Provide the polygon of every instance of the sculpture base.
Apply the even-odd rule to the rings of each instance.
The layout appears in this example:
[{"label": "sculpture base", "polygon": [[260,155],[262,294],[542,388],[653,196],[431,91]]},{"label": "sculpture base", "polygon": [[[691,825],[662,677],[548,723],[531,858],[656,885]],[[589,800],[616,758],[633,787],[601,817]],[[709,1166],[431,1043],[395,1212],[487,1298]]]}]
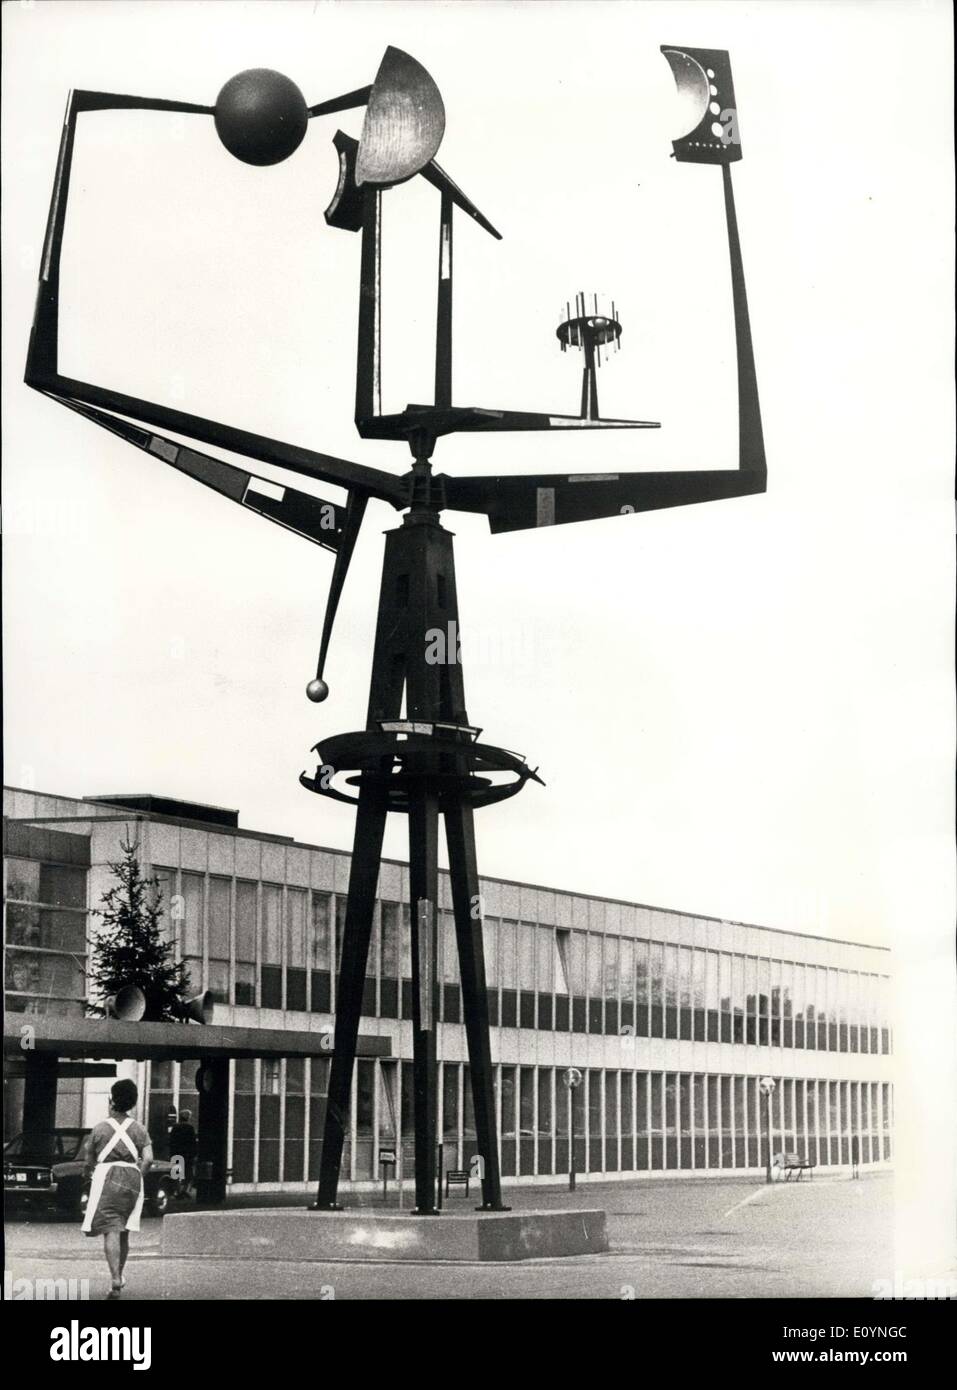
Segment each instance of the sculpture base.
[{"label": "sculpture base", "polygon": [[427,1261],[500,1262],[536,1258],[601,1253],[608,1249],[606,1214],[601,1210],[562,1210],[447,1214],[438,1218],[364,1211],[318,1212],[305,1219],[300,1210],[267,1208],[216,1212],[176,1213],[163,1218],[162,1249],[164,1256],[297,1261]]}]

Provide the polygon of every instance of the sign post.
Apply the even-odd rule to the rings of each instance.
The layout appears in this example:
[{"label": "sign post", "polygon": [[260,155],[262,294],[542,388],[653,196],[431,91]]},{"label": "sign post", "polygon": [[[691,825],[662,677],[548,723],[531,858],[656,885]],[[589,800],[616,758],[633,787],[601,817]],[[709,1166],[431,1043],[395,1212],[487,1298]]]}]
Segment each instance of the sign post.
[{"label": "sign post", "polygon": [[380,1149],[379,1156],[379,1164],[382,1170],[383,1188],[383,1204],[386,1205],[388,1200],[388,1184],[389,1168],[396,1168],[396,1154],[394,1149]]}]

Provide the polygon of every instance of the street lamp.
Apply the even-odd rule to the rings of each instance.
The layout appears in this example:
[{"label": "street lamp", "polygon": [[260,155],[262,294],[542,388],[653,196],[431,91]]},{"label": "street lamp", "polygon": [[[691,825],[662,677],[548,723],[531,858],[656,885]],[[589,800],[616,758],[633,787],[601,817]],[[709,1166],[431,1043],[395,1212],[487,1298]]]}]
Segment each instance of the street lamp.
[{"label": "street lamp", "polygon": [[576,1187],[576,1179],[574,1145],[573,1094],[574,1089],[581,1085],[582,1079],[582,1072],[577,1067],[568,1067],[563,1074],[563,1081],[567,1090],[568,1104],[569,1162],[569,1191],[574,1191]]},{"label": "street lamp", "polygon": [[773,1078],[766,1076],[759,1079],[759,1089],[765,1099],[765,1124],[767,1139],[766,1172],[766,1183],[770,1184],[772,1180],[771,1137],[771,1096],[775,1089],[776,1084]]}]

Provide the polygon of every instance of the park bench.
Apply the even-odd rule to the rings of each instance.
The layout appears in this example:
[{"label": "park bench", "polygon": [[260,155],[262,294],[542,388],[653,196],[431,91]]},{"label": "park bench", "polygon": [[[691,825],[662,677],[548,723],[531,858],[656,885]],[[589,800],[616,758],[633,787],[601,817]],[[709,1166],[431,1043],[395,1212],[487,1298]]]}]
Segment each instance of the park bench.
[{"label": "park bench", "polygon": [[801,1181],[806,1171],[813,1176],[815,1164],[812,1160],[801,1157],[797,1152],[791,1152],[775,1155],[774,1164],[784,1172],[785,1181],[790,1181],[793,1173],[797,1173],[797,1179]]},{"label": "park bench", "polygon": [[451,1185],[464,1186],[466,1196],[468,1195],[470,1174],[468,1170],[447,1170],[445,1177],[445,1195],[449,1195]]}]

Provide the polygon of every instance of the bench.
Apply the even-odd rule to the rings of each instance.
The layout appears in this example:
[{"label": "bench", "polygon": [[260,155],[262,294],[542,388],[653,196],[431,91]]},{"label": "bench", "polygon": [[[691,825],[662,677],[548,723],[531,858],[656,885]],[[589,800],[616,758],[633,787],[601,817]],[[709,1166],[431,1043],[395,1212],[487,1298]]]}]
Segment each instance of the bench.
[{"label": "bench", "polygon": [[454,1185],[464,1187],[466,1196],[468,1196],[470,1175],[468,1170],[448,1170],[445,1175],[445,1193],[447,1197],[450,1192],[450,1187]]},{"label": "bench", "polygon": [[795,1152],[776,1154],[773,1165],[783,1170],[785,1177],[785,1181],[790,1181],[793,1173],[797,1173],[797,1179],[801,1181],[806,1171],[812,1175],[816,1164],[807,1158],[803,1158]]}]

